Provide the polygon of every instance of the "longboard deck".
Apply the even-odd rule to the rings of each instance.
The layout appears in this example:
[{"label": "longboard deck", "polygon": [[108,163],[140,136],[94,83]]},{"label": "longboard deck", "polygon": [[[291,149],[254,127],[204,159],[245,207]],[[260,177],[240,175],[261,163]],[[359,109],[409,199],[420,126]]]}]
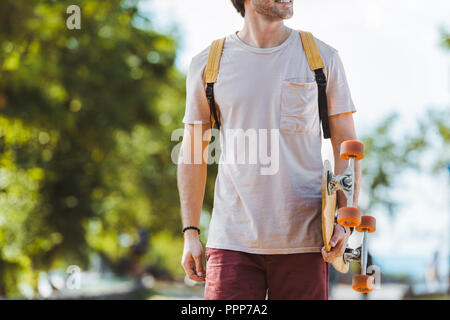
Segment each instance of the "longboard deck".
[{"label": "longboard deck", "polygon": [[[324,244],[327,251],[330,251],[331,249],[330,241],[333,234],[334,228],[335,215],[336,207],[336,192],[328,192],[328,178],[329,174],[332,174],[332,170],[330,162],[325,159],[323,168],[322,185],[322,232]],[[349,264],[345,261],[343,256],[337,258],[333,261],[331,263],[336,270],[342,273],[347,273],[349,269]]]}]

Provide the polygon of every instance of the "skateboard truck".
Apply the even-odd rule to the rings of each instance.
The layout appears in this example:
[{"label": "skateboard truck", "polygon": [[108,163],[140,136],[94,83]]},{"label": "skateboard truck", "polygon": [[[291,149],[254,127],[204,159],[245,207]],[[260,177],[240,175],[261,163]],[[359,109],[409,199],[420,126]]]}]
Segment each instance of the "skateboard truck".
[{"label": "skateboard truck", "polygon": [[328,184],[328,192],[334,192],[338,190],[343,191],[347,199],[348,206],[353,207],[353,201],[354,187],[353,183],[354,179],[354,160],[352,156],[349,165],[343,174],[337,175],[333,175],[330,171],[328,178],[329,179]]},{"label": "skateboard truck", "polygon": [[340,147],[340,155],[342,159],[349,160],[349,165],[345,171],[339,175],[333,175],[330,171],[328,174],[328,192],[335,192],[341,189],[347,198],[347,206],[338,209],[337,222],[344,227],[355,227],[356,231],[363,232],[363,241],[361,249],[346,249],[344,256],[344,261],[359,261],[361,264],[361,274],[353,276],[352,283],[352,288],[359,292],[366,293],[373,290],[374,278],[367,274],[368,249],[367,240],[368,233],[373,233],[376,229],[376,221],[374,217],[362,215],[360,210],[354,206],[355,161],[363,159],[364,155],[364,146],[360,141],[349,140],[343,142]]},{"label": "skateboard truck", "polygon": [[360,248],[355,249],[347,248],[346,247],[344,254],[344,260],[348,262],[350,261],[359,262],[361,261],[361,253]]}]

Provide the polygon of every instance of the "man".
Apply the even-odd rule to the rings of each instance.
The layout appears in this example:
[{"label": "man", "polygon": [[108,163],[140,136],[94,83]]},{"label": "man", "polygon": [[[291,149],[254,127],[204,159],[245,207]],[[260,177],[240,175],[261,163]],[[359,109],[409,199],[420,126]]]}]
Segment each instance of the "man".
[{"label": "man", "polygon": [[[215,188],[214,205],[206,249],[206,273],[203,264],[203,251],[198,229],[206,181],[206,159],[196,163],[180,163],[178,169],[178,181],[185,241],[182,264],[190,280],[205,281],[205,299],[319,299],[328,299],[328,262],[345,251],[350,229],[337,226],[331,242],[333,248],[329,253],[324,250],[321,229],[321,177],[322,173],[321,138],[317,99],[317,87],[313,73],[309,68],[298,32],[283,25],[283,20],[293,16],[293,1],[279,0],[231,0],[245,20],[243,29],[226,37],[217,82],[213,90],[221,121],[222,154],[228,156],[234,152],[228,144],[232,138],[227,131],[261,132],[272,134],[264,147],[277,156],[276,173],[262,174],[263,163],[220,163]],[[328,113],[335,164],[337,175],[345,170],[347,163],[339,157],[339,145],[346,140],[357,140],[352,115],[356,111],[351,98],[342,63],[335,49],[316,38],[317,45],[325,66],[324,70],[327,80]],[[205,68],[209,50],[209,46],[192,59],[187,78],[187,95],[185,118],[185,138],[180,149],[183,154],[193,154],[197,145],[202,145],[202,151],[208,147],[208,140],[201,139],[210,126],[210,111],[205,92]],[[355,205],[358,197],[360,165],[356,162]],[[338,207],[346,205],[345,195],[338,193]],[[196,123],[201,123],[201,134],[194,134]],[[245,142],[236,146],[241,152]]]}]

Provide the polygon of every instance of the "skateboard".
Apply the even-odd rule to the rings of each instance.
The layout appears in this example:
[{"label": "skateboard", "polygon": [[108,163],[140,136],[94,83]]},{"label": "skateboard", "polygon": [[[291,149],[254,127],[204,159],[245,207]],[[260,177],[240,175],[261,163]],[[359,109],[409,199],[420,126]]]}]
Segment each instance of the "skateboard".
[{"label": "skateboard", "polygon": [[[368,253],[367,241],[368,233],[373,233],[376,229],[376,221],[374,217],[366,215],[361,215],[361,211],[353,205],[355,166],[355,162],[364,158],[364,146],[361,142],[353,140],[347,140],[342,143],[340,147],[340,157],[350,162],[345,172],[339,175],[334,175],[329,161],[325,160],[323,168],[322,183],[322,231],[324,244],[327,251],[331,250],[330,240],[333,234],[335,222],[346,227],[354,227],[356,232],[363,233],[362,247],[354,249],[346,248],[344,254],[333,261],[331,263],[338,272],[347,273],[349,269],[349,261],[355,261],[361,263],[361,274],[354,275],[352,281],[352,288],[356,291],[363,293],[369,292],[373,290],[374,282],[374,278],[367,274],[367,259]],[[347,199],[347,207],[343,207],[339,208],[336,216],[336,206],[337,200],[336,195],[338,190],[341,190],[345,195]]]}]

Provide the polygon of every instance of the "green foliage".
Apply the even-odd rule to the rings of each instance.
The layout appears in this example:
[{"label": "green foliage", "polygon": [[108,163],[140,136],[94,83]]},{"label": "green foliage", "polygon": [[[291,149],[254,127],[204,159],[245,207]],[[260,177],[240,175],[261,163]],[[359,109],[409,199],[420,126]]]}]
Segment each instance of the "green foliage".
[{"label": "green foliage", "polygon": [[184,277],[185,273],[181,265],[181,258],[183,250],[183,238],[173,236],[169,231],[165,231],[158,234],[152,238],[150,249],[144,257],[143,262],[144,264],[154,266],[155,269],[164,270],[171,275],[180,278]]},{"label": "green foliage", "polygon": [[[432,107],[425,109],[423,113],[417,116],[416,128],[411,128],[407,131],[398,132],[399,115],[395,113],[390,114],[363,135],[361,139],[365,146],[365,157],[363,163],[363,183],[366,187],[362,190],[366,192],[367,204],[361,208],[363,212],[369,212],[378,206],[385,209],[393,216],[398,203],[392,196],[391,192],[400,176],[411,169],[418,170],[431,174],[442,174],[450,168],[450,110],[447,105],[443,107]],[[450,40],[449,33],[441,30],[443,47],[450,50]],[[428,162],[432,164],[428,168],[422,160],[425,153],[432,155]]]},{"label": "green foliage", "polygon": [[[411,131],[398,133],[399,115],[394,113],[389,115],[368,132],[361,139],[365,146],[365,156],[363,164],[364,190],[367,194],[368,203],[362,208],[363,212],[369,212],[377,207],[385,208],[392,216],[398,205],[391,192],[400,176],[411,169],[431,174],[445,173],[446,167],[450,160],[449,147],[450,128],[447,123],[450,116],[448,108],[435,108],[427,108],[416,123],[417,128],[411,128]],[[431,150],[440,150],[440,152],[435,152],[430,159],[431,166],[428,168],[423,162],[424,153],[432,154]]]},{"label": "green foliage", "polygon": [[441,28],[442,45],[446,50],[450,49],[450,32],[446,30],[443,28]]},{"label": "green foliage", "polygon": [[[89,252],[99,251],[113,261],[117,261],[127,252],[129,244],[121,244],[120,237],[125,234],[136,240],[139,228],[146,228],[156,235],[162,230],[179,230],[179,212],[176,188],[176,167],[170,159],[170,134],[180,122],[183,108],[185,78],[174,67],[176,44],[174,39],[151,30],[136,27],[144,18],[140,17],[133,1],[50,1],[9,0],[0,2],[0,281],[0,295],[19,295],[28,284],[35,287],[39,271],[62,265],[78,264],[87,268]],[[67,30],[66,25],[66,9],[72,3],[81,7],[81,30]]]},{"label": "green foliage", "polygon": [[[361,138],[364,143],[366,156],[363,163],[363,174],[366,187],[368,202],[366,206],[362,208],[363,212],[369,212],[377,206],[387,209],[390,214],[394,214],[397,203],[390,194],[398,177],[409,169],[421,170],[430,174],[444,174],[450,165],[450,111],[449,106],[426,108],[417,118],[417,128],[410,128],[411,131],[399,133],[397,127],[399,115],[394,113],[389,115]],[[449,33],[442,31],[442,42],[445,49],[450,49]],[[429,160],[430,166],[425,166],[422,160],[425,152],[433,154],[432,150],[436,152]]]},{"label": "green foliage", "polygon": [[365,155],[363,169],[364,182],[367,186],[366,190],[369,201],[363,211],[369,211],[376,205],[384,207],[392,214],[396,207],[396,202],[392,197],[390,192],[398,175],[406,168],[417,168],[418,165],[416,155],[425,148],[426,144],[425,137],[425,128],[421,126],[417,136],[405,136],[402,134],[400,139],[396,139],[395,131],[398,118],[398,114],[391,114],[361,139],[364,144],[365,150]]}]

